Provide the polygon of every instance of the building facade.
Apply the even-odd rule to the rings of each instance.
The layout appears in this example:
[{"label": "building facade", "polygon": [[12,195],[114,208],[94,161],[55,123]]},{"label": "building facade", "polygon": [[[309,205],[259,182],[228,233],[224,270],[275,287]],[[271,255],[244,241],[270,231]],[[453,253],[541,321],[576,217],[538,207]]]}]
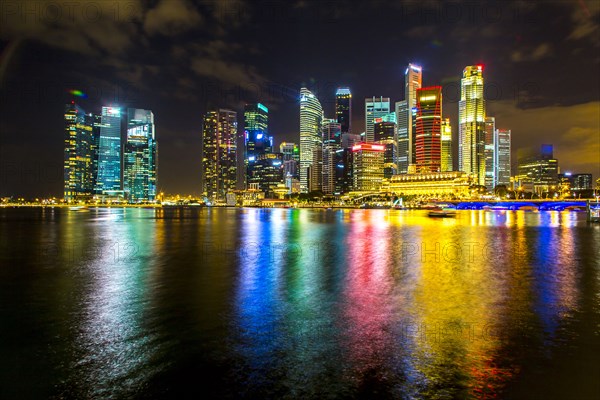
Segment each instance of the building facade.
[{"label": "building facade", "polygon": [[471,198],[471,187],[472,181],[470,176],[462,172],[455,171],[453,172],[448,172],[408,174],[398,175],[392,177],[386,190],[401,196],[414,195],[441,198]]}]

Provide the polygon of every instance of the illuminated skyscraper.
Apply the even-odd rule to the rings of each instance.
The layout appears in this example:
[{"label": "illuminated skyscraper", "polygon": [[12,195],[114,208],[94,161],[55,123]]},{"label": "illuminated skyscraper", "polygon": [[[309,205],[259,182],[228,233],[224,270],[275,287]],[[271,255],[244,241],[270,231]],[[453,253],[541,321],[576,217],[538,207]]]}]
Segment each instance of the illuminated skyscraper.
[{"label": "illuminated skyscraper", "polygon": [[461,81],[461,99],[459,103],[459,170],[474,176],[476,184],[481,185],[485,185],[485,110],[483,68],[480,64],[475,66],[468,66],[464,69]]},{"label": "illuminated skyscraper", "polygon": [[125,195],[130,203],[135,203],[156,200],[157,168],[157,144],[155,135],[154,114],[149,110],[129,108],[127,112],[128,117],[126,141],[124,149],[124,172],[123,187]]},{"label": "illuminated skyscraper", "polygon": [[245,150],[245,155],[246,159],[255,156],[269,152],[272,152],[272,137],[269,136],[268,127],[268,108],[259,102],[255,104],[249,104],[245,105],[244,118]]},{"label": "illuminated skyscraper", "polygon": [[352,103],[352,97],[351,92],[349,88],[339,88],[336,92],[336,121],[340,124],[342,133],[351,133],[351,125]]},{"label": "illuminated skyscraper", "polygon": [[301,88],[300,93],[300,189],[303,194],[309,192],[309,170],[313,161],[313,150],[322,146],[322,130],[323,110],[321,104],[314,94],[306,88]]},{"label": "illuminated skyscraper", "polygon": [[336,121],[336,119],[325,119],[323,125],[323,139],[322,162],[322,191],[326,194],[332,194],[335,192],[336,182],[336,167],[337,163],[336,158],[337,150],[341,149],[341,124]]},{"label": "illuminated skyscraper", "polygon": [[416,166],[418,172],[439,172],[441,168],[441,135],[442,113],[442,90],[441,86],[432,86],[434,87],[419,88],[416,92],[417,104],[415,150],[416,156]]},{"label": "illuminated skyscraper", "polygon": [[64,198],[66,201],[81,200],[86,200],[90,198],[94,192],[95,180],[95,169],[94,171],[96,152],[96,130],[94,129],[93,116],[84,112],[78,105],[73,102],[66,105],[64,117],[65,121],[64,152]]},{"label": "illuminated skyscraper", "polygon": [[[269,169],[264,164],[269,162],[266,157],[261,157],[268,153],[272,153],[273,139],[268,133],[268,108],[260,103],[246,104],[244,114],[244,155],[245,175],[244,179],[247,185],[251,183],[258,183],[271,179],[268,177],[263,178],[261,174],[265,173],[272,175]],[[261,161],[261,165],[254,169],[260,157]],[[261,187],[266,187],[263,183]]]},{"label": "illuminated skyscraper", "polygon": [[504,185],[508,186],[510,184],[511,170],[511,130],[501,129],[495,129],[495,138],[494,142],[495,148],[494,157],[495,155],[494,178],[494,187],[500,185]]},{"label": "illuminated skyscraper", "polygon": [[416,92],[422,85],[422,67],[413,64],[409,64],[405,71],[405,75],[404,100],[396,103],[395,111],[397,115],[397,141],[398,153],[397,164],[399,173],[408,173],[408,164],[414,164],[416,160],[415,142],[416,136],[415,120],[416,116]]},{"label": "illuminated skyscraper", "polygon": [[495,121],[495,117],[486,117],[485,120],[484,147],[485,165],[485,185],[488,190],[493,190],[494,184],[495,158]]},{"label": "illuminated skyscraper", "polygon": [[374,123],[375,119],[380,118],[390,113],[390,99],[386,97],[377,97],[373,96],[372,98],[365,98],[365,141],[371,143],[374,141]]},{"label": "illuminated skyscraper", "polygon": [[442,119],[441,134],[441,171],[446,172],[453,171],[452,141],[452,131],[450,122],[449,118]]},{"label": "illuminated skyscraper", "polygon": [[374,133],[374,140],[376,144],[384,145],[383,173],[385,178],[389,178],[396,173],[396,166],[395,162],[396,158],[396,147],[394,137],[395,139],[396,134],[395,112],[387,115],[392,118],[379,118],[375,120]]},{"label": "illuminated skyscraper", "polygon": [[323,177],[323,147],[320,146],[313,149],[313,158],[311,166],[309,168],[310,173],[309,188],[309,192],[322,191]]},{"label": "illuminated skyscraper", "polygon": [[121,109],[116,107],[102,107],[98,147],[98,167],[96,185],[96,192],[101,194],[119,191],[122,189],[121,178]]},{"label": "illuminated skyscraper", "polygon": [[233,111],[224,109],[220,109],[217,111],[210,111],[205,114],[203,121],[201,158],[202,156],[202,184],[201,184],[203,195],[210,199],[224,199],[229,191],[236,189],[236,180],[237,130],[238,126],[237,119],[237,113]]}]

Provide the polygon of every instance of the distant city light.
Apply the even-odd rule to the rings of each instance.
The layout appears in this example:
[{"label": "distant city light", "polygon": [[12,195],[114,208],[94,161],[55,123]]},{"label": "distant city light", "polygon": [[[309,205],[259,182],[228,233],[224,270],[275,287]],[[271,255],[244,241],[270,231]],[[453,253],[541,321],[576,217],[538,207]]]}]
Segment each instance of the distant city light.
[{"label": "distant city light", "polygon": [[75,89],[72,89],[68,91],[71,95],[81,98],[86,98],[89,96],[83,92],[79,90]]}]

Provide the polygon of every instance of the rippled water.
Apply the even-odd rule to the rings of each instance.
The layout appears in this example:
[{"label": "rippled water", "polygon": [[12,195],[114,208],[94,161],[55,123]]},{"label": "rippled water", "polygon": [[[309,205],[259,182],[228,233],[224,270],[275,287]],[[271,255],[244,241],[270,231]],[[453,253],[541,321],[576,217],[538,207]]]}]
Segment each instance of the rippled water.
[{"label": "rippled water", "polygon": [[0,209],[0,398],[50,397],[79,398],[157,397],[192,395],[258,398],[504,398],[599,398],[600,387],[600,225],[587,224],[584,213],[460,211],[455,219],[429,219],[424,211],[369,210],[218,209],[185,210],[101,209],[78,213],[62,209]]}]

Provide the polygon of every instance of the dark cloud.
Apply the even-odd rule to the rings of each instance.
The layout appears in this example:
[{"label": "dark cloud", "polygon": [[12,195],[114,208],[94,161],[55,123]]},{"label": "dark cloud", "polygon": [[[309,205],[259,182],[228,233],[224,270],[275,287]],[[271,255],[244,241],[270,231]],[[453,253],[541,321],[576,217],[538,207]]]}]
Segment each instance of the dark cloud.
[{"label": "dark cloud", "polygon": [[202,17],[192,4],[184,0],[161,0],[155,7],[147,11],[144,20],[144,29],[148,34],[153,35],[158,33],[169,36],[178,34],[193,28],[199,28],[203,21]]},{"label": "dark cloud", "polygon": [[510,57],[512,61],[517,62],[539,61],[549,57],[553,55],[552,46],[550,43],[542,43],[537,46],[533,48],[514,50],[516,51],[512,52]]}]

